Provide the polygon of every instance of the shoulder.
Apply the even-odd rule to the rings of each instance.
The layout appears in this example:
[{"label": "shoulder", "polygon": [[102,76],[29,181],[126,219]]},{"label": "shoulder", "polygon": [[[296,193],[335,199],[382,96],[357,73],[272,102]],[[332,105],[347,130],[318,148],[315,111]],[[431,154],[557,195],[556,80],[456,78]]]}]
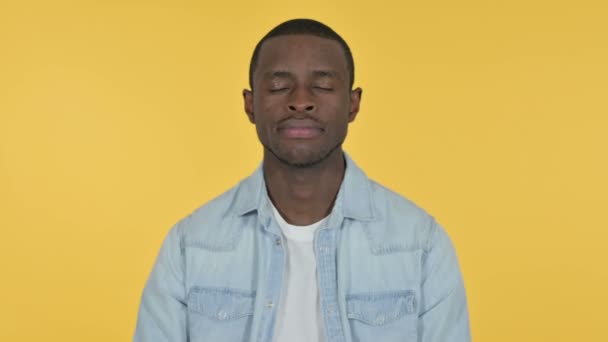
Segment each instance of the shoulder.
[{"label": "shoulder", "polygon": [[430,216],[426,211],[411,200],[404,196],[369,178],[369,184],[373,201],[376,205],[374,206],[375,212],[378,216],[395,215],[399,216],[408,221],[412,221],[427,220]]},{"label": "shoulder", "polygon": [[443,230],[437,223],[432,215],[411,200],[373,180],[369,179],[370,194],[373,203],[374,217],[370,224],[375,232],[371,234],[377,242],[377,246],[393,246],[389,249],[412,250],[422,249],[427,250],[430,246],[431,240],[438,230]]},{"label": "shoulder", "polygon": [[238,236],[237,232],[238,224],[236,224],[237,216],[234,210],[234,203],[240,187],[241,182],[233,187],[192,211],[189,215],[179,220],[172,230],[175,234],[179,235],[181,241],[182,247],[198,247],[207,249],[222,250],[228,250],[233,248],[237,241]]}]

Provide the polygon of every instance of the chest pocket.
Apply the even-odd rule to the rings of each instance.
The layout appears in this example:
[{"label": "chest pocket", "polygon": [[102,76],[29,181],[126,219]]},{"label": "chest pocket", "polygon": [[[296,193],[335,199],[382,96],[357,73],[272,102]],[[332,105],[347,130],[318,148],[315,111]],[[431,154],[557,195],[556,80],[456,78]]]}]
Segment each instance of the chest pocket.
[{"label": "chest pocket", "polygon": [[190,290],[188,297],[188,323],[189,341],[193,342],[212,341],[239,342],[248,340],[251,330],[251,326],[254,309],[255,296],[255,292],[242,290],[223,288],[207,288],[195,287]]},{"label": "chest pocket", "polygon": [[347,296],[346,300],[347,306],[347,315],[350,324],[352,337],[354,342],[374,342],[378,341],[387,342],[415,342],[417,339],[417,316],[416,299],[415,292],[410,290],[405,291],[383,292],[375,293],[353,294]]}]

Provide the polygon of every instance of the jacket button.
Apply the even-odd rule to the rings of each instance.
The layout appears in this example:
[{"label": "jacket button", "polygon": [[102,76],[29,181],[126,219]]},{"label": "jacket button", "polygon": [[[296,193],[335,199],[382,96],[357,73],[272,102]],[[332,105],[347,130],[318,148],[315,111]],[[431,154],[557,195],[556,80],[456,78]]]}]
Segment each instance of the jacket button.
[{"label": "jacket button", "polygon": [[281,244],[281,238],[277,237],[275,240],[275,244],[276,246],[280,246]]}]

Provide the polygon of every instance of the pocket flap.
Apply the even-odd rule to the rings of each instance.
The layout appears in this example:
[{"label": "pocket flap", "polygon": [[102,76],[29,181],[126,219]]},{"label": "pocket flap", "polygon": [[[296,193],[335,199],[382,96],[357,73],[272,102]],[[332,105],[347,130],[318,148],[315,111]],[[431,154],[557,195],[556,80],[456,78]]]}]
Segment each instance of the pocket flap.
[{"label": "pocket flap", "polygon": [[188,308],[193,311],[201,314],[209,318],[217,320],[232,320],[246,316],[253,315],[254,307],[255,292],[228,288],[209,288],[195,287],[190,290],[188,297]]},{"label": "pocket flap", "polygon": [[394,321],[407,314],[413,314],[416,310],[416,305],[415,292],[411,290],[400,291],[354,294],[348,295],[346,299],[347,303],[347,314],[348,318],[358,320],[368,324],[377,326],[387,324]]}]

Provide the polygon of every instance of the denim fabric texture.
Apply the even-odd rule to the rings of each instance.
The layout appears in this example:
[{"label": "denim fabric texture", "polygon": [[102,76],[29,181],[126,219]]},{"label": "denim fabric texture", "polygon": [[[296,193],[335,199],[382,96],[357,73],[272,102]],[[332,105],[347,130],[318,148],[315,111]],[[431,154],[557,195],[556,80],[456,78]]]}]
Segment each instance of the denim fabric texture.
[{"label": "denim fabric texture", "polygon": [[[314,242],[319,292],[325,336],[328,342],[465,342],[471,340],[465,290],[456,254],[447,234],[430,215],[410,201],[369,179],[345,153],[346,171],[339,192],[329,217],[316,232]],[[142,295],[134,338],[135,342],[241,342],[271,342],[280,295],[285,258],[280,229],[273,215],[271,203],[267,195],[262,167],[236,186],[195,211],[172,227],[163,243]]]}]

